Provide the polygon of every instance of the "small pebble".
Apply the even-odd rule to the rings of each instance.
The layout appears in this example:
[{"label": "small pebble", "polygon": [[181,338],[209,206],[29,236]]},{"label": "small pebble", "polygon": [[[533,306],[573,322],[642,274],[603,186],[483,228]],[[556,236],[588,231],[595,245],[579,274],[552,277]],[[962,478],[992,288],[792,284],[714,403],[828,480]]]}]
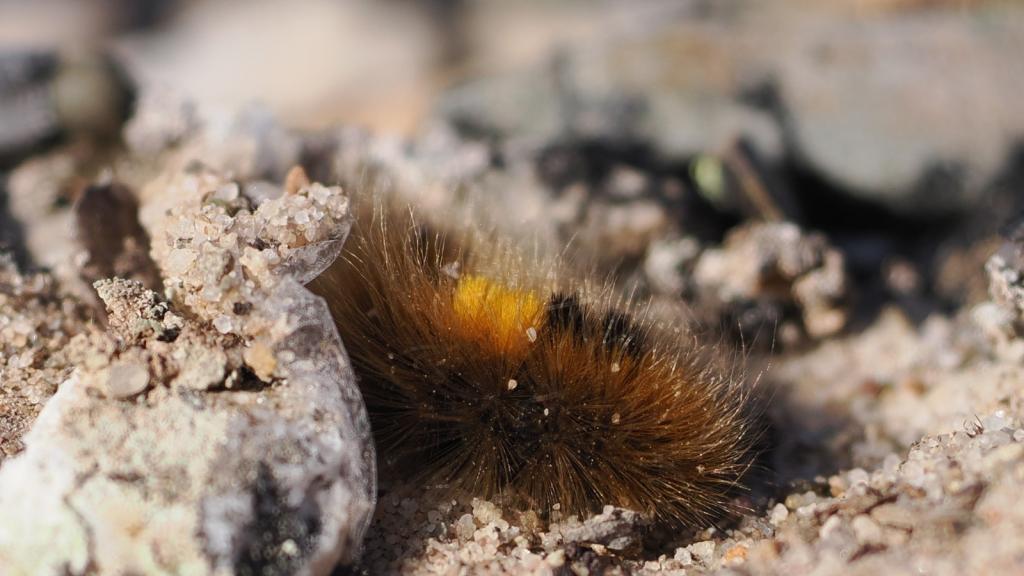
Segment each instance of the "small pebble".
[{"label": "small pebble", "polygon": [[713,541],[696,542],[686,547],[686,549],[706,567],[710,567],[714,557],[716,543]]},{"label": "small pebble", "polygon": [[134,363],[117,363],[108,368],[105,382],[107,391],[110,396],[117,398],[123,398],[133,396],[145,390],[149,382],[149,372],[145,366]]},{"label": "small pebble", "polygon": [[789,515],[789,511],[784,504],[779,503],[774,506],[770,514],[769,520],[774,526],[778,526],[785,522]]}]

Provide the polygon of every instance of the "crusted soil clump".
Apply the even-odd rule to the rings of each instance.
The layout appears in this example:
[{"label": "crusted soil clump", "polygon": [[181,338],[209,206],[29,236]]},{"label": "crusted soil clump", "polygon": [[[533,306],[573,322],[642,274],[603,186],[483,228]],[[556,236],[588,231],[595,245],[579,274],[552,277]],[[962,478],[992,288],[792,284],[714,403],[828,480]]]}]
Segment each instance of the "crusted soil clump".
[{"label": "crusted soil clump", "polygon": [[[823,234],[805,232],[793,223],[752,223],[730,232],[721,247],[705,251],[693,270],[693,281],[710,301],[707,305],[720,308],[726,317],[737,318],[740,331],[749,337],[764,329],[773,330],[772,322],[780,323],[779,334],[783,339],[795,341],[800,335],[791,333],[802,328],[811,338],[820,339],[837,334],[845,327],[849,314],[847,304],[849,287],[842,253],[829,244]],[[786,316],[797,316],[800,320],[795,322]]]},{"label": "crusted soil clump", "polygon": [[161,187],[161,195],[189,199],[175,205],[158,227],[152,255],[164,271],[164,285],[171,297],[195,314],[210,321],[223,334],[245,332],[250,310],[286,275],[305,283],[311,271],[328,264],[336,257],[348,228],[347,214],[348,200],[338,189],[309,183],[300,167],[295,170],[289,190],[277,190],[277,198],[253,198],[255,191],[246,196],[238,183],[211,169],[195,166],[188,170],[172,175],[169,180],[152,182],[149,187]]},{"label": "crusted soil clump", "polygon": [[[242,360],[242,338],[221,335],[210,326],[189,321],[169,310],[168,304],[136,282],[121,280],[97,281],[96,287],[110,314],[108,332],[94,334],[77,359],[81,374],[97,385],[96,391],[111,398],[127,398],[135,396],[154,386],[176,390],[180,389],[205,390],[216,387],[230,388],[245,385],[246,369]],[[252,380],[251,369],[247,379]]]}]

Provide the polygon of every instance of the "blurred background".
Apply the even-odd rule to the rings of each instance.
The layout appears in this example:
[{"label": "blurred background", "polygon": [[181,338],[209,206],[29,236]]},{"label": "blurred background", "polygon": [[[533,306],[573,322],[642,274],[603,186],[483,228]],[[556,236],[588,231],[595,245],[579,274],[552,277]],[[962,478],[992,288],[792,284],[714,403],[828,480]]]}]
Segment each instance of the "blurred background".
[{"label": "blurred background", "polygon": [[[554,198],[600,197],[612,204],[646,198],[658,203],[680,234],[703,243],[718,243],[741,220],[792,221],[804,229],[824,231],[844,255],[846,267],[869,308],[895,299],[915,318],[986,298],[981,266],[997,245],[1000,225],[1024,206],[1024,4],[999,0],[674,0],[1,0],[0,5],[0,174],[35,153],[80,142],[116,144],[139,94],[167,88],[204,104],[233,109],[265,106],[284,127],[316,134],[340,123],[360,125],[378,134],[393,134],[428,151],[439,136],[475,144],[492,170],[514,175],[520,165],[531,175],[504,188],[541,187]],[[651,238],[665,238],[664,226],[629,249],[611,252],[619,263],[640,257]],[[11,245],[18,219],[2,215],[0,242]]]}]

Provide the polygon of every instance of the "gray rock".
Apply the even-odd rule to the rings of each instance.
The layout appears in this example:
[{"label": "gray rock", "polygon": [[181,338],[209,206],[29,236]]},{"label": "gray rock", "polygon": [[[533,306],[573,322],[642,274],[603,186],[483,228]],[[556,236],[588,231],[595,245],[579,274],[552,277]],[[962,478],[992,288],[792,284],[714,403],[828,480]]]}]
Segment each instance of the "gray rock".
[{"label": "gray rock", "polygon": [[1001,14],[999,18],[967,17],[957,9],[924,14],[879,16],[868,21],[809,19],[796,32],[798,40],[790,56],[776,61],[782,101],[791,114],[793,135],[800,154],[816,169],[857,194],[900,209],[925,211],[967,206],[1002,167],[1011,147],[1024,136],[1024,121],[1018,111],[1024,92],[1024,60],[1010,56],[1024,51],[1024,13],[1019,6]]},{"label": "gray rock", "polygon": [[18,51],[8,51],[0,54],[0,160],[7,156],[26,152],[46,138],[54,136],[60,129],[59,121],[50,98],[47,83],[51,80],[57,65],[56,55],[48,52]]},{"label": "gray rock", "polygon": [[[356,553],[374,503],[374,472],[368,423],[358,391],[324,302],[288,279],[254,313],[277,323],[264,340],[277,359],[280,378],[265,386],[251,378],[231,392],[225,385],[201,393],[177,377],[198,347],[216,346],[237,360],[226,367],[236,378],[242,367],[230,343],[214,340],[189,321],[173,342],[166,342],[168,331],[155,330],[133,336],[127,329],[96,336],[86,359],[47,405],[28,437],[24,454],[6,464],[0,474],[0,561],[9,574],[221,573],[246,575],[271,567],[283,573],[324,574]],[[125,338],[123,356],[147,359],[148,363],[116,361],[95,371],[111,338]],[[118,290],[105,290],[108,302],[139,300],[140,285],[121,281]],[[152,379],[154,388],[128,403],[119,398],[140,393]],[[214,367],[222,384],[230,378],[223,367]],[[140,347],[158,352],[147,357]]]},{"label": "gray rock", "polygon": [[566,45],[530,70],[479,78],[449,91],[439,99],[436,114],[461,126],[514,139],[557,141],[569,138],[634,139],[650,142],[659,156],[672,161],[721,150],[738,137],[748,140],[759,157],[776,160],[788,155],[849,193],[899,211],[933,212],[965,207],[975,200],[1004,165],[1013,146],[1024,137],[1024,117],[1017,112],[1024,90],[1024,61],[1013,56],[1024,51],[1024,7],[1007,5],[994,14],[939,8],[925,14],[878,11],[867,17],[837,10],[808,10],[801,2],[762,3],[740,1],[699,14],[696,6],[632,20],[627,28],[608,27],[605,34]]}]

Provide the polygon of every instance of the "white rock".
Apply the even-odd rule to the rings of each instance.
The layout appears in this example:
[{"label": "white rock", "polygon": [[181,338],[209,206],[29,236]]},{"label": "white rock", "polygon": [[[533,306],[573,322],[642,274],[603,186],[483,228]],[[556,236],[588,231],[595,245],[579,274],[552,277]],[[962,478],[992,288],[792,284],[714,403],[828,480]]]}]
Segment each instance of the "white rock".
[{"label": "white rock", "polygon": [[685,548],[705,566],[709,567],[711,564],[714,558],[716,543],[713,541],[705,541],[694,543]]},{"label": "white rock", "polygon": [[676,562],[685,567],[693,564],[692,554],[685,548],[680,547],[676,549],[673,557]]},{"label": "white rock", "polygon": [[789,517],[789,512],[785,505],[779,502],[772,510],[770,514],[770,522],[775,526],[781,525]]},{"label": "white rock", "polygon": [[[126,402],[91,393],[90,388],[107,389],[115,396],[139,394],[152,380],[144,364],[124,360],[93,372],[83,367],[61,386],[26,437],[26,450],[0,470],[0,573],[13,575],[116,574],[243,574],[270,567],[282,573],[327,575],[341,561],[350,560],[367,526],[375,495],[373,454],[367,417],[325,303],[288,278],[252,314],[253,319],[282,319],[265,335],[286,380],[270,390],[235,391],[231,403],[180,380],[153,382],[143,402]],[[193,347],[180,357],[169,350],[163,357],[173,369],[176,360],[190,365],[194,348],[204,346],[198,326],[189,326],[168,346]],[[130,343],[129,353],[140,354],[146,343]]]}]

